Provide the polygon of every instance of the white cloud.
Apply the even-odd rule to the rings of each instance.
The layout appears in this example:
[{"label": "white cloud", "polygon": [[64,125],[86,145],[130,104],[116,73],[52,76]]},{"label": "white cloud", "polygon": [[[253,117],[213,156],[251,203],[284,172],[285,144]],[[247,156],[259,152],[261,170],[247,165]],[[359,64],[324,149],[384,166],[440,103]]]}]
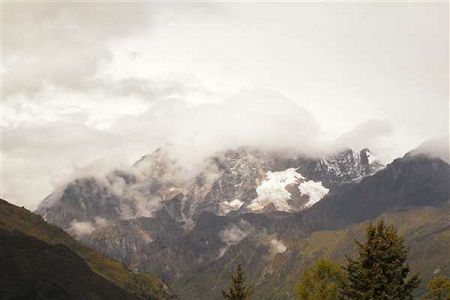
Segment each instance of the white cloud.
[{"label": "white cloud", "polygon": [[241,220],[239,224],[232,224],[227,227],[223,230],[219,232],[219,236],[225,244],[225,246],[219,250],[219,257],[222,257],[230,246],[238,244],[250,233],[253,229],[249,223]]},{"label": "white cloud", "polygon": [[73,235],[78,238],[81,238],[92,233],[97,228],[105,226],[107,224],[107,220],[104,219],[100,217],[96,217],[94,222],[79,222],[75,220],[71,222],[69,228],[67,229],[69,233]]},{"label": "white cloud", "polygon": [[185,163],[197,164],[205,155],[224,148],[243,144],[263,148],[294,148],[310,154],[331,149],[330,141],[345,132],[336,143],[340,146],[371,147],[379,158],[388,159],[402,154],[429,137],[448,133],[448,43],[443,43],[448,37],[448,3],[404,4],[387,5],[382,3],[367,5],[352,3],[334,5],[297,3],[184,4],[116,3],[4,3],[3,32],[4,60],[2,64],[3,88],[2,110],[3,124],[2,158],[3,168],[2,197],[31,209],[53,189],[52,182],[89,165],[97,168],[101,160],[108,166],[127,165],[164,143],[179,144],[178,157],[184,156]]},{"label": "white cloud", "polygon": [[84,87],[95,74],[99,63],[103,60],[108,60],[110,55],[109,49],[114,41],[122,37],[132,35],[137,29],[147,25],[151,19],[152,12],[147,5],[143,3],[124,6],[119,4],[85,3],[20,3],[8,2],[3,5],[2,24],[4,28],[2,40],[6,68],[3,91],[5,97],[17,93],[29,93],[38,92],[46,83],[55,84],[77,89]]},{"label": "white cloud", "polygon": [[95,229],[94,225],[90,222],[79,222],[73,221],[70,225],[70,226],[68,230],[69,232],[79,238],[91,234]]},{"label": "white cloud", "polygon": [[392,133],[393,129],[392,124],[388,121],[374,119],[376,120],[369,120],[363,123],[359,124],[355,127],[349,131],[341,135],[337,138],[335,142],[336,146],[341,148],[350,147],[354,149],[362,149],[366,147],[373,148],[379,145],[379,140],[388,137]]},{"label": "white cloud", "polygon": [[281,240],[273,239],[270,242],[271,251],[273,254],[277,254],[284,253],[287,249],[287,248]]}]

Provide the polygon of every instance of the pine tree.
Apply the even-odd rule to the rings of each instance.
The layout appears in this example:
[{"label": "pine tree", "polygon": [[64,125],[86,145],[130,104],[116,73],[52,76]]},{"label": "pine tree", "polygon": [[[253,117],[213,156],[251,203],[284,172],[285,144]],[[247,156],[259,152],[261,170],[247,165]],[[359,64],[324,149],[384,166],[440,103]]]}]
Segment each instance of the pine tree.
[{"label": "pine tree", "polygon": [[224,299],[235,300],[247,300],[252,298],[252,288],[245,283],[245,275],[242,266],[238,264],[235,271],[232,276],[232,282],[228,290],[228,292],[222,291],[222,296],[223,294]]},{"label": "pine tree", "polygon": [[407,250],[403,239],[397,235],[397,232],[394,226],[387,226],[381,221],[375,225],[371,224],[367,229],[366,236],[367,240],[364,244],[356,241],[358,250],[359,256],[355,261],[347,256],[347,264],[345,268],[347,276],[347,280],[343,286],[342,291],[343,295],[348,299],[364,299],[383,300],[394,299],[398,300],[409,299],[413,299],[412,292],[418,285],[420,281],[417,274],[408,279],[409,267],[406,263],[407,255]]},{"label": "pine tree", "polygon": [[295,293],[296,299],[303,300],[334,300],[340,298],[340,287],[344,279],[344,274],[341,266],[330,260],[326,259],[320,259],[314,263],[314,265],[308,268],[303,271],[299,281],[295,288]]}]

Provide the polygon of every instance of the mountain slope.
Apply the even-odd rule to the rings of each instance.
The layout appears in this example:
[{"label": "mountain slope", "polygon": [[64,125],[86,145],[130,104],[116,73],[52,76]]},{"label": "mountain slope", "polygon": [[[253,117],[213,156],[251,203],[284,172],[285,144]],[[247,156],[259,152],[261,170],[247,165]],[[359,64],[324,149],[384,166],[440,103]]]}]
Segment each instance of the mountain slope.
[{"label": "mountain slope", "polygon": [[9,295],[14,299],[19,299],[22,293],[32,293],[43,292],[41,299],[63,296],[69,299],[136,299],[144,295],[153,299],[171,299],[173,295],[169,288],[155,276],[148,274],[133,274],[120,262],[107,258],[95,251],[82,245],[56,226],[48,224],[40,217],[31,213],[25,209],[10,204],[4,200],[0,200],[0,245],[2,270],[1,275],[3,285],[0,290],[2,294]]},{"label": "mountain slope", "polygon": [[[244,245],[244,253],[258,252],[258,247],[265,249],[275,248],[273,243],[283,250],[284,241],[289,240],[302,239],[315,231],[336,230],[372,219],[384,214],[424,207],[442,207],[449,199],[449,187],[448,183],[449,166],[443,161],[421,157],[406,157],[397,160],[382,170],[371,176],[335,189],[331,194],[309,209],[296,214],[284,213],[248,213],[222,216],[204,211],[197,219],[193,227],[187,231],[183,228],[183,223],[175,221],[166,211],[161,210],[150,218],[146,217],[117,221],[95,230],[89,235],[82,239],[87,244],[135,268],[158,273],[170,282],[178,283],[191,274],[201,274],[203,269],[218,262],[227,264],[231,262],[228,253],[240,245]],[[265,260],[255,260],[255,266],[263,264]],[[257,245],[249,243],[252,239],[258,241]]]},{"label": "mountain slope", "polygon": [[[364,240],[364,231],[370,220],[337,230],[321,230],[302,236],[292,236],[277,240],[286,247],[274,252],[273,241],[274,235],[263,232],[246,236],[240,243],[230,247],[222,258],[200,269],[196,273],[174,283],[173,287],[182,299],[196,299],[201,296],[205,299],[220,299],[220,290],[226,287],[229,283],[229,279],[236,263],[241,263],[246,271],[247,280],[255,286],[255,299],[293,299],[293,289],[303,269],[311,264],[318,258],[327,257],[342,263],[346,254],[355,255],[354,239]],[[432,207],[414,208],[406,211],[386,213],[371,221],[382,219],[398,228],[399,232],[406,240],[409,250],[408,261],[411,265],[413,272],[419,272],[423,280],[420,287],[417,291],[417,295],[422,294],[430,277],[437,272],[450,277],[450,258],[448,254],[450,243],[450,226],[448,217],[449,205],[438,207]]]},{"label": "mountain slope", "polygon": [[[313,159],[298,157],[284,158],[271,154],[242,150],[223,153],[212,158],[194,180],[188,182],[178,181],[176,175],[179,170],[163,151],[158,151],[136,163],[143,168],[141,174],[115,172],[113,179],[84,178],[72,182],[60,193],[54,193],[38,211],[50,221],[61,225],[84,243],[105,254],[121,261],[134,270],[156,273],[173,286],[182,299],[214,299],[228,282],[229,274],[237,262],[242,262],[258,291],[259,299],[290,299],[289,292],[301,269],[314,259],[327,254],[339,259],[352,251],[352,235],[361,233],[364,223],[384,215],[388,220],[405,222],[405,236],[410,237],[412,253],[420,253],[421,249],[426,249],[421,258],[412,261],[415,268],[429,274],[439,267],[446,271],[447,262],[442,254],[448,244],[446,219],[448,212],[450,166],[442,160],[419,155],[407,155],[394,161],[383,169],[371,159],[366,149],[358,153],[346,151],[327,158]],[[427,218],[423,210],[430,210],[431,217]],[[304,247],[309,244],[314,245],[313,250]],[[255,204],[262,204],[256,209],[252,209]],[[425,234],[416,238],[416,232]],[[342,241],[336,239],[335,235],[342,237]],[[420,223],[413,222],[416,217]]]},{"label": "mountain slope", "polygon": [[450,166],[439,158],[432,158],[425,156],[406,156],[396,159],[385,168],[373,175],[362,179],[359,183],[354,183],[341,187],[340,191],[329,195],[312,208],[300,215],[296,223],[313,230],[322,229],[333,229],[370,219],[386,212],[424,206],[439,206],[450,199]]},{"label": "mountain slope", "polygon": [[32,237],[16,232],[10,232],[0,228],[0,299],[138,299],[132,295],[126,292],[111,282],[91,271],[82,258],[65,246],[59,245],[54,246]]}]

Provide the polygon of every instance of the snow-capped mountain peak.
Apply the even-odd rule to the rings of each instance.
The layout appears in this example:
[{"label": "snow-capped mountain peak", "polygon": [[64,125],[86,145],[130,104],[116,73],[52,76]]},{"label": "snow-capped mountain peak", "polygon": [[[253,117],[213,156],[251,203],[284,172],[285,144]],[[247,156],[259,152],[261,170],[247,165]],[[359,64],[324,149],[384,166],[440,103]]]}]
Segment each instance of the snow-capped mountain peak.
[{"label": "snow-capped mountain peak", "polygon": [[268,153],[241,147],[213,155],[204,161],[197,174],[189,180],[182,180],[185,170],[180,162],[170,155],[170,151],[159,149],[149,155],[145,156],[134,165],[134,171],[113,171],[104,178],[88,177],[75,180],[50,197],[52,202],[47,201],[38,210],[47,220],[68,229],[74,222],[88,222],[95,229],[98,217],[105,220],[130,219],[144,216],[150,217],[159,210],[163,210],[179,221],[185,223],[188,228],[194,224],[197,217],[203,212],[207,211],[218,215],[237,214],[248,212],[261,213],[268,211],[276,211],[293,212],[309,208],[326,196],[333,188],[345,182],[353,180],[372,174],[380,166],[367,148],[357,152],[347,150],[322,158],[310,158],[300,155],[296,157],[288,157],[275,153]]}]

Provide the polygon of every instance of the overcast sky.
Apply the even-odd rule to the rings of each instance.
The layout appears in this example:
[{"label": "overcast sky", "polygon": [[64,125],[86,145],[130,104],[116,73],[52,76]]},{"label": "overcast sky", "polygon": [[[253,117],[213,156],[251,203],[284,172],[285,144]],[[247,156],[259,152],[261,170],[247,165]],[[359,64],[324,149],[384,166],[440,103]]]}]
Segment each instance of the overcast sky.
[{"label": "overcast sky", "polygon": [[99,169],[126,166],[164,143],[180,144],[191,153],[206,153],[241,144],[269,148],[295,148],[308,154],[318,153],[338,144],[359,149],[368,145],[385,162],[403,154],[429,138],[449,134],[449,12],[448,3],[184,3],[18,3],[3,3],[2,22],[3,44],[2,71],[2,198],[32,209],[56,186],[74,174],[95,172]]}]

